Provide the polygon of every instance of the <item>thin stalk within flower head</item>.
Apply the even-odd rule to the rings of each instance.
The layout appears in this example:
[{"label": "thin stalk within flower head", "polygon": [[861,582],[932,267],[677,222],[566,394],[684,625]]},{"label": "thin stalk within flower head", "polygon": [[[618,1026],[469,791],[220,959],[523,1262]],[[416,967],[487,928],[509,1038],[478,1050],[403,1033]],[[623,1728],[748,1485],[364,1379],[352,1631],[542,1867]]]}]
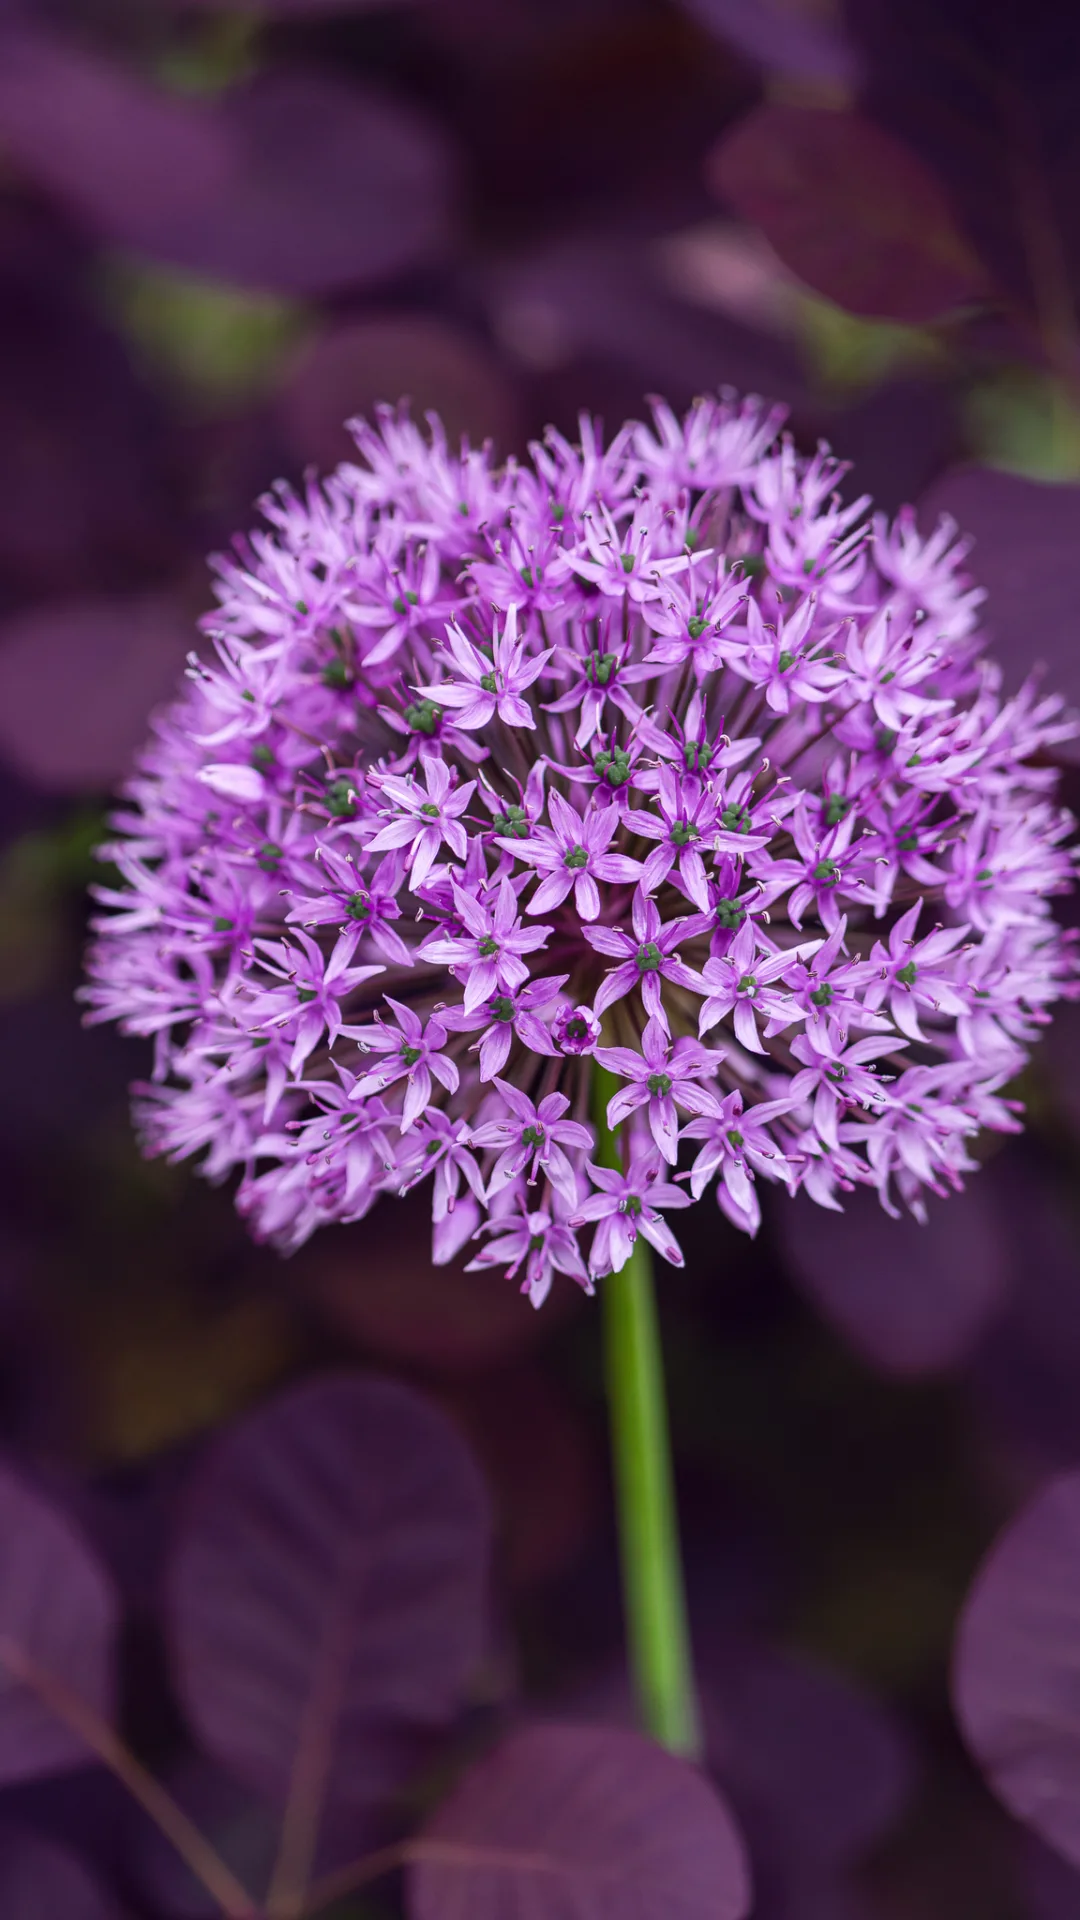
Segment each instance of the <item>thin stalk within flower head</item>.
[{"label": "thin stalk within flower head", "polygon": [[[670,1261],[682,1258],[665,1214],[711,1186],[730,1220],[755,1233],[763,1179],[833,1207],[859,1183],[922,1216],[926,1191],[950,1192],[972,1167],[971,1135],[1018,1124],[1006,1087],[1078,969],[1050,908],[1072,881],[1071,819],[1054,804],[1053,747],[1077,730],[1057,699],[1029,685],[1008,699],[975,630],[980,596],[951,523],[924,538],[907,510],[892,525],[836,491],[843,471],[824,447],[806,460],[762,402],[725,396],[624,428],[608,448],[587,419],[577,448],[553,432],[523,465],[421,433],[401,410],[355,426],[360,458],[298,496],[281,486],[262,503],[267,525],[217,562],[218,610],[205,621],[216,657],[192,663],[185,691],[158,720],[113,825],[118,886],[100,890],[86,1016],[153,1039],[154,1071],[135,1108],[148,1152],[200,1156],[208,1178],[239,1175],[237,1205],[254,1233],[288,1251],[325,1223],[361,1219],[379,1195],[430,1190],[435,1257],[506,1267],[538,1304],[558,1274],[585,1286],[623,1264],[639,1231]],[[627,1133],[621,1174],[598,1165],[589,1080],[602,1069],[620,1076],[608,1116]]]}]

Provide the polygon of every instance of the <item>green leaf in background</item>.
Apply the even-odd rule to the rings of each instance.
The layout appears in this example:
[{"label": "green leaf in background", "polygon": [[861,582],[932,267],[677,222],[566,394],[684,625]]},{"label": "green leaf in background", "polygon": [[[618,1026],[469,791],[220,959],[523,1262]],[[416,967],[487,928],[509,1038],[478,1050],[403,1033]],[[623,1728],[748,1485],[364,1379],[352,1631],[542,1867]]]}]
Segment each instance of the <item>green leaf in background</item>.
[{"label": "green leaf in background", "polygon": [[257,65],[257,44],[260,24],[256,11],[239,10],[225,12],[190,24],[187,31],[160,54],[154,64],[155,78],[175,91],[195,95],[211,96],[250,77]]},{"label": "green leaf in background", "polygon": [[79,808],[56,826],[24,834],[8,844],[0,854],[0,1002],[16,1002],[40,992],[61,974],[66,956],[64,898],[82,893],[93,878],[106,879],[109,870],[97,864],[93,851],[105,835],[105,816],[95,808]]},{"label": "green leaf in background", "polygon": [[1080,479],[1080,404],[1061,382],[1034,367],[1007,366],[969,391],[966,407],[967,438],[982,464],[1036,480],[1064,482]]},{"label": "green leaf in background", "polygon": [[106,266],[103,297],[112,315],[151,371],[166,376],[213,408],[243,402],[273,388],[284,361],[309,329],[309,319],[302,304],[276,296],[227,286],[168,268],[117,256]]},{"label": "green leaf in background", "polygon": [[798,288],[795,298],[796,332],[818,383],[831,391],[857,391],[875,386],[890,377],[911,370],[925,371],[944,365],[946,354],[940,339],[927,328],[891,321],[863,318],[804,288]]}]

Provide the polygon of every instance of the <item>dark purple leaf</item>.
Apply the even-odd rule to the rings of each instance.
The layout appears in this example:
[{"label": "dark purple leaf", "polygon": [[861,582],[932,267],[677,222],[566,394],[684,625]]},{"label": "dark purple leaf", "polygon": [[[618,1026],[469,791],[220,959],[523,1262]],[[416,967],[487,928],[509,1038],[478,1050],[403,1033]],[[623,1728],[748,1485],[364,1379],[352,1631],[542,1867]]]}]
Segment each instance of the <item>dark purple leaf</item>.
[{"label": "dark purple leaf", "polygon": [[763,1858],[794,1861],[799,1870],[839,1867],[863,1855],[897,1820],[912,1785],[912,1755],[895,1722],[877,1702],[839,1674],[782,1652],[741,1641],[696,1646],[709,1764],[730,1795]]},{"label": "dark purple leaf", "polygon": [[[728,1797],[750,1845],[759,1900],[761,1873],[797,1884],[820,1878],[823,1882],[867,1852],[898,1819],[913,1783],[914,1765],[910,1742],[890,1711],[843,1675],[740,1634],[717,1632],[713,1614],[696,1605],[691,1594],[691,1616],[706,1623],[693,1633],[695,1670],[709,1771]],[[617,1726],[632,1727],[636,1711],[624,1667],[591,1679],[562,1703],[562,1711]]]},{"label": "dark purple leaf", "polygon": [[315,294],[383,279],[441,253],[449,237],[449,207],[455,167],[438,131],[414,109],[368,88],[300,70],[265,73],[222,100],[220,112],[235,155],[228,194],[177,242],[177,262],[227,279],[295,294]]},{"label": "dark purple leaf", "polygon": [[375,92],[325,76],[297,71],[265,73],[211,102],[176,97],[52,36],[24,29],[5,33],[0,48],[0,138],[13,162],[107,239],[199,273],[272,290],[309,294],[380,279],[429,256],[444,244],[450,160],[438,135],[418,113]]},{"label": "dark purple leaf", "polygon": [[0,1911],[6,1920],[119,1920],[119,1910],[76,1856],[54,1842],[26,1832],[0,1828]]},{"label": "dark purple leaf", "polygon": [[978,1763],[1007,1807],[1074,1864],[1080,1864],[1080,1473],[1072,1472],[1052,1480],[998,1539],[976,1577],[959,1625],[954,1672],[954,1700],[964,1735]]},{"label": "dark purple leaf", "polygon": [[847,24],[867,66],[864,109],[917,150],[942,182],[958,217],[1001,288],[1025,310],[1047,353],[1059,367],[1070,360],[1075,374],[1077,351],[1070,316],[1080,284],[1080,123],[1075,108],[1080,76],[1080,26],[1075,8],[1052,0],[894,0],[846,0]]},{"label": "dark purple leaf", "polygon": [[609,1728],[547,1725],[521,1730],[472,1771],[423,1830],[418,1861],[408,1871],[408,1903],[412,1920],[569,1920],[741,1920],[749,1904],[749,1880],[741,1841],[724,1803],[698,1772],[637,1734]]},{"label": "dark purple leaf", "polygon": [[376,402],[408,397],[414,418],[420,419],[431,409],[439,414],[452,447],[466,434],[475,446],[492,437],[501,456],[505,456],[516,437],[515,397],[498,362],[461,330],[423,314],[393,313],[336,325],[304,345],[287,373],[278,405],[286,437],[296,457],[325,469],[355,456],[355,444],[344,423],[359,414],[371,415]]},{"label": "dark purple leaf", "polygon": [[1080,1874],[1057,1854],[1032,1837],[1024,1848],[1021,1865],[1021,1877],[1025,1899],[1025,1910],[1031,1920],[1080,1920]]},{"label": "dark purple leaf", "polygon": [[856,1882],[837,1875],[808,1873],[804,1870],[787,1878],[776,1880],[769,1874],[761,1886],[755,1870],[755,1891],[754,1920],[881,1920],[881,1907],[870,1892]]},{"label": "dark purple leaf", "polygon": [[815,6],[806,8],[779,0],[682,0],[683,7],[709,31],[717,34],[752,61],[771,72],[851,86],[857,78],[857,60],[838,28]]},{"label": "dark purple leaf", "polygon": [[[1008,1466],[1010,1492],[1033,1489],[1055,1471],[1072,1465],[1080,1455],[1080,1408],[1075,1384],[1080,1375],[1080,1289],[1077,1285],[1077,1230],[1067,1165],[1058,1176],[1039,1154],[1013,1151],[994,1170],[995,1186],[1011,1238],[1010,1257],[1016,1274],[1006,1312],[988,1334],[975,1358],[974,1384],[1001,1444],[1002,1464]],[[1054,1095],[1069,1111],[1080,1066],[1080,1013],[1066,1004],[1057,1016],[1039,1062],[1051,1080]]]},{"label": "dark purple leaf", "polygon": [[47,220],[10,196],[0,203],[0,574],[4,597],[64,593],[87,587],[108,588],[119,581],[142,581],[176,564],[185,532],[166,468],[164,426],[147,391],[137,382],[122,343],[104,325],[86,295],[87,263],[84,253],[54,231]]},{"label": "dark purple leaf", "polygon": [[108,788],[127,771],[132,754],[146,736],[149,712],[175,692],[195,633],[176,604],[165,595],[90,597],[43,604],[0,624],[0,755],[27,780],[50,791],[72,793]]},{"label": "dark purple leaf", "polygon": [[392,1198],[382,1201],[362,1224],[317,1237],[289,1269],[302,1294],[311,1300],[337,1334],[382,1357],[448,1376],[471,1375],[506,1363],[544,1340],[582,1305],[582,1291],[571,1281],[555,1288],[542,1315],[497,1271],[467,1273],[465,1255],[441,1268],[431,1264],[431,1219]]},{"label": "dark purple leaf", "polygon": [[524,1586],[553,1579],[574,1562],[596,1525],[600,1480],[590,1432],[567,1394],[539,1365],[506,1364],[473,1379],[442,1399],[474,1447],[493,1492],[498,1512],[502,1563],[509,1582]]},{"label": "dark purple leaf", "polygon": [[1080,1473],[1065,1473],[1045,1487],[998,1539],[972,1585],[957,1636],[952,1694],[969,1748],[1006,1806],[1074,1864],[1080,1864]]},{"label": "dark purple leaf", "polygon": [[[247,1791],[231,1776],[201,1756],[190,1756],[166,1774],[163,1782],[172,1797],[254,1898],[261,1899],[269,1882],[278,1846],[281,1823],[280,1810]],[[125,1851],[133,1878],[156,1914],[159,1910],[171,1920],[219,1920],[219,1901],[195,1876],[167,1837],[137,1808],[131,1808],[131,1838]]]},{"label": "dark purple leaf", "polygon": [[905,1212],[896,1220],[885,1214],[875,1193],[861,1188],[846,1196],[842,1213],[821,1208],[802,1196],[775,1206],[772,1217],[791,1278],[862,1357],[890,1374],[917,1375],[947,1369],[964,1358],[1000,1307],[1011,1271],[1011,1256],[992,1190],[993,1174],[972,1174],[964,1191],[942,1200],[930,1197],[925,1228]]},{"label": "dark purple leaf", "polygon": [[876,508],[890,514],[919,497],[933,478],[956,454],[956,416],[953,397],[945,383],[937,379],[899,378],[860,394],[821,417],[821,429],[837,456],[853,464],[840,489],[850,500],[864,492],[871,493]]},{"label": "dark purple leaf", "polygon": [[920,503],[920,521],[928,531],[942,512],[949,513],[975,542],[967,568],[988,594],[982,617],[995,656],[1002,662],[1009,687],[1014,689],[1037,664],[1047,667],[1046,690],[1062,690],[1073,702],[1080,702],[1080,641],[1076,609],[1080,603],[1080,486],[1052,484],[982,468],[965,468],[946,475],[929,489]]},{"label": "dark purple leaf", "polygon": [[669,264],[663,248],[654,260],[638,237],[597,230],[555,241],[492,271],[487,287],[494,328],[510,358],[539,373],[565,367],[576,392],[569,418],[573,421],[581,403],[581,370],[574,362],[594,359],[607,369],[627,369],[633,405],[640,407],[641,388],[652,384],[677,404],[722,382],[798,404],[808,396],[806,377],[793,349],[721,314],[695,311],[668,291]]},{"label": "dark purple leaf", "polygon": [[312,1749],[323,1751],[330,1803],[361,1805],[378,1794],[411,1756],[413,1729],[446,1721],[457,1707],[485,1644],[489,1525],[486,1493],[466,1447],[446,1420],[413,1392],[391,1383],[342,1376],[308,1382],[240,1422],[213,1447],[199,1474],[177,1540],[168,1585],[169,1632],[176,1679],[191,1724],[212,1755],[257,1790],[278,1801],[287,1795],[295,1764],[313,1765]]},{"label": "dark purple leaf", "polygon": [[[280,1844],[282,1824],[281,1807],[250,1791],[233,1776],[201,1754],[188,1753],[165,1773],[163,1783],[174,1800],[260,1906],[264,1905]],[[140,1808],[133,1806],[123,1854],[133,1877],[155,1917],[160,1913],[170,1920],[220,1920],[220,1902],[192,1872],[176,1848]],[[341,1818],[325,1827],[318,1841],[312,1865],[313,1880],[336,1875],[379,1848],[387,1839],[388,1817],[382,1809],[358,1810],[355,1806],[340,1810]],[[425,1747],[418,1744],[417,1757],[421,1766],[443,1758],[437,1747],[444,1737],[437,1733]]]},{"label": "dark purple leaf", "polygon": [[27,28],[6,28],[0,40],[0,132],[9,161],[112,238],[138,246],[152,242],[156,229],[167,235],[197,222],[204,208],[226,190],[233,166],[225,129],[207,106],[166,93],[46,32]]},{"label": "dark purple leaf", "polygon": [[[268,19],[302,19],[312,17],[318,18],[335,14],[354,14],[404,4],[404,0],[264,0],[260,10],[262,16]],[[231,0],[188,0],[188,5],[211,11],[228,11],[231,7]]]},{"label": "dark purple leaf", "polygon": [[82,1766],[91,1758],[86,1743],[61,1716],[67,1701],[103,1720],[111,1719],[114,1702],[115,1595],[105,1574],[79,1535],[57,1511],[7,1469],[0,1468],[0,1786]]},{"label": "dark purple leaf", "polygon": [[725,135],[709,159],[709,182],[735,211],[758,226],[788,268],[813,289],[855,314],[913,323],[929,320],[972,299],[982,287],[979,266],[954,222],[943,191],[918,156],[891,135],[855,113],[771,103],[756,109]]}]

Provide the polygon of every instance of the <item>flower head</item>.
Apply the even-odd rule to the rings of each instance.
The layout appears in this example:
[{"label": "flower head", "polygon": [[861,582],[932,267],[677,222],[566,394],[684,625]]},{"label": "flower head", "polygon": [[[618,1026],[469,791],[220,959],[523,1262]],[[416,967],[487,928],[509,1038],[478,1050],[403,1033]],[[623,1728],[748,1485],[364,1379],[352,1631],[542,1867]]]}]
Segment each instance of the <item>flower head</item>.
[{"label": "flower head", "polygon": [[[1052,897],[1072,884],[1071,819],[1054,804],[1053,746],[1076,730],[1057,699],[1028,686],[1009,698],[975,631],[980,597],[950,522],[924,539],[907,510],[892,524],[836,492],[842,470],[823,447],[808,461],[780,431],[778,411],[726,395],[625,428],[607,448],[586,419],[577,448],[552,432],[524,466],[420,432],[402,411],[356,427],[360,459],[298,497],[281,487],[263,504],[268,528],[217,563],[219,608],[205,623],[215,650],[157,725],[114,823],[118,886],[100,890],[87,1015],[154,1038],[154,1077],[135,1109],[148,1152],[201,1156],[208,1178],[239,1174],[238,1206],[256,1234],[291,1249],[326,1222],[361,1219],[378,1196],[430,1188],[436,1258],[507,1268],[539,1304],[558,1273],[586,1286],[624,1263],[639,1232],[670,1261],[682,1258],[665,1215],[713,1185],[727,1217],[754,1233],[762,1178],[835,1207],[855,1184],[874,1186],[889,1211],[961,1183],[974,1131],[1018,1124],[1006,1090],[1055,999],[1076,989],[1072,948],[1051,917]],[[599,1070],[617,1075],[607,1117],[625,1133],[622,1172],[598,1164],[589,1082]]]}]

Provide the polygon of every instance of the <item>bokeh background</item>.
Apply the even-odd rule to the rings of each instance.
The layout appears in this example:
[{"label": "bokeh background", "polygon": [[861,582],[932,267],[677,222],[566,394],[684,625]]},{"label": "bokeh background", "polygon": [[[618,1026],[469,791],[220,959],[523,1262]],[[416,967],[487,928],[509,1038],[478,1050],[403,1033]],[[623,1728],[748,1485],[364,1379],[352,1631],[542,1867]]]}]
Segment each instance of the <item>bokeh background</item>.
[{"label": "bokeh background", "polygon": [[[77,1517],[112,1564],[129,1601],[125,1712],[134,1741],[243,1852],[259,1822],[189,1749],[159,1652],[152,1603],[173,1503],[208,1434],[285,1383],[332,1365],[374,1370],[419,1385],[468,1435],[498,1503],[503,1633],[498,1682],[538,1706],[600,1711],[616,1686],[622,1646],[595,1309],[566,1281],[537,1316],[502,1278],[429,1269],[423,1210],[387,1204],[359,1228],[329,1231],[287,1263],[247,1243],[226,1194],[136,1154],[127,1119],[126,1084],[146,1071],[138,1044],[81,1028],[75,1003],[95,842],[148,715],[177,681],[209,597],[204,556],[250,522],[263,489],[348,454],[344,418],[400,396],[510,453],[589,408],[612,430],[659,391],[677,406],[723,383],[782,399],[804,449],[825,436],[883,508],[951,513],[972,535],[991,641],[1013,684],[1036,664],[1080,701],[1080,14],[1056,0],[641,0],[273,0],[252,9],[204,0],[2,0],[0,25],[0,1434],[7,1457]],[[862,1194],[841,1217],[781,1201],[751,1244],[706,1201],[687,1222],[688,1269],[660,1277],[694,1629],[716,1707],[715,1760],[752,1839],[760,1915],[802,1920],[1076,1920],[1080,1877],[1008,1821],[964,1754],[948,1704],[953,1625],[981,1553],[1032,1488],[1080,1454],[1080,1013],[1066,1008],[1020,1086],[1031,1123],[925,1228],[888,1222]],[[134,1915],[181,1920],[204,1911],[187,1883],[152,1863],[107,1781],[84,1777],[0,1791],[0,1817],[63,1836],[88,1855]],[[392,1891],[349,1912],[393,1913]]]}]

